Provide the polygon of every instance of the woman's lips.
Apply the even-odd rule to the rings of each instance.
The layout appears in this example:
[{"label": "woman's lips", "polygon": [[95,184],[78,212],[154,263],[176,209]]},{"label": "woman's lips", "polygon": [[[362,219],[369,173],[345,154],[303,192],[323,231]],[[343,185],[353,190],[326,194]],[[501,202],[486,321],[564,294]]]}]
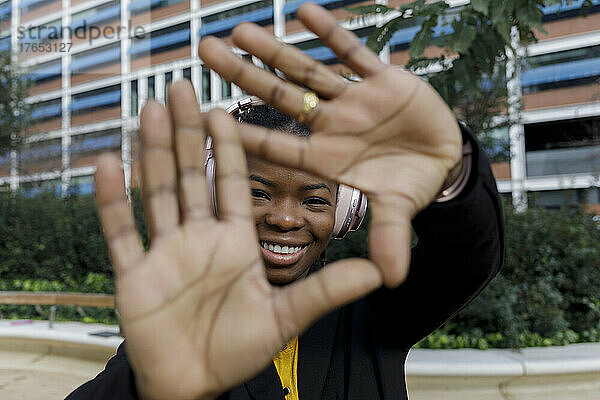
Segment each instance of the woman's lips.
[{"label": "woman's lips", "polygon": [[264,260],[271,265],[283,267],[291,265],[299,261],[306,251],[308,246],[303,247],[302,249],[295,253],[289,254],[282,254],[273,252],[261,246],[260,245],[260,249],[263,255]]}]

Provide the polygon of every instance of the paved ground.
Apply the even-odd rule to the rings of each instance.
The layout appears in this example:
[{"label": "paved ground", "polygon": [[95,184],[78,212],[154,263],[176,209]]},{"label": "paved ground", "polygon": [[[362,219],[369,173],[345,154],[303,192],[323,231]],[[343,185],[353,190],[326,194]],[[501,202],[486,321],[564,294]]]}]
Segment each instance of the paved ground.
[{"label": "paved ground", "polygon": [[100,332],[118,332],[118,327],[97,324],[55,323],[53,329],[49,329],[47,321],[14,321],[0,320],[0,400],[46,400],[63,399],[74,389],[93,377],[103,369],[107,359],[111,356],[122,339],[118,337],[102,337],[89,334]]}]

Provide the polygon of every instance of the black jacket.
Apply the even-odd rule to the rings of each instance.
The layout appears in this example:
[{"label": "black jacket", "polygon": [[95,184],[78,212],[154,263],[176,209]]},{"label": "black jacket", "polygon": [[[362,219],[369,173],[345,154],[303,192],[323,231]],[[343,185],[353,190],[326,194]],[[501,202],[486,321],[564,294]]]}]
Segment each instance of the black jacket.
[{"label": "black jacket", "polygon": [[[473,169],[467,186],[459,197],[446,203],[434,203],[420,213],[412,222],[420,240],[412,252],[411,267],[407,280],[397,289],[380,289],[366,297],[331,313],[311,326],[299,339],[298,382],[300,400],[328,399],[368,400],[385,399],[407,399],[404,370],[405,360],[411,346],[444,323],[473,299],[498,272],[503,262],[504,243],[503,220],[501,203],[487,159],[479,150],[471,134],[463,128],[463,136],[474,144]],[[125,346],[121,344],[117,353],[98,376],[72,393],[67,399],[137,399],[133,373],[127,360]],[[225,400],[284,400],[284,393],[273,363],[252,379],[232,389],[219,398]]]}]

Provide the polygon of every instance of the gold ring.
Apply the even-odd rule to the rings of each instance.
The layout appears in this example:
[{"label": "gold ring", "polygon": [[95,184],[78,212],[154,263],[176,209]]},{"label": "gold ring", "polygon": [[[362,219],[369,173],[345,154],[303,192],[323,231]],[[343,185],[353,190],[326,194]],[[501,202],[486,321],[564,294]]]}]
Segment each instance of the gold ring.
[{"label": "gold ring", "polygon": [[303,123],[310,112],[314,110],[318,106],[319,102],[319,98],[315,92],[310,91],[304,93],[303,98],[303,104],[301,112],[297,118],[298,122]]}]

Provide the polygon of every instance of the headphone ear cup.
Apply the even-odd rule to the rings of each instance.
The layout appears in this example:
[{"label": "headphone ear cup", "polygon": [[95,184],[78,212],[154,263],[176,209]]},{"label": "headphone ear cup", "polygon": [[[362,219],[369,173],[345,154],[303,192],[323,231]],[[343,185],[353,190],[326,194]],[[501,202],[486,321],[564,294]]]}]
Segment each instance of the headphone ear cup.
[{"label": "headphone ear cup", "polygon": [[367,205],[367,197],[359,190],[339,183],[337,193],[337,200],[336,204],[334,228],[331,236],[335,239],[342,239],[348,232],[357,230],[360,226],[366,213]]}]

